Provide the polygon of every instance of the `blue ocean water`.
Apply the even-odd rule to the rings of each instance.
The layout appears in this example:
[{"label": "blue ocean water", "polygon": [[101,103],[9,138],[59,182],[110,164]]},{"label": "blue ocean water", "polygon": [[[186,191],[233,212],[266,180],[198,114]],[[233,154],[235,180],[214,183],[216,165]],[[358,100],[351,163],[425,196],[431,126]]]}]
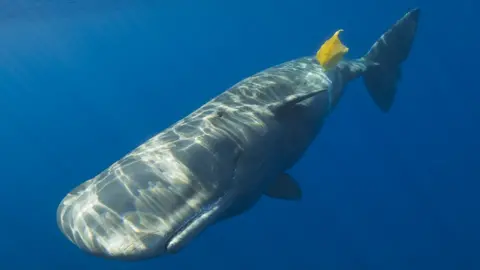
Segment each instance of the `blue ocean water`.
[{"label": "blue ocean water", "polygon": [[[0,247],[1,269],[243,269],[480,269],[479,164],[480,113],[476,66],[479,37],[475,22],[479,5],[472,0],[444,1],[410,0],[377,2],[372,0],[332,2],[315,0],[281,1],[274,0],[244,1],[192,0],[169,1],[93,1],[26,0],[0,5],[0,157],[2,214],[0,229],[3,235]],[[403,76],[394,106],[388,114],[381,113],[369,97],[361,80],[351,83],[346,94],[307,153],[290,173],[301,183],[304,199],[297,203],[263,198],[255,208],[245,214],[212,227],[179,254],[137,263],[110,261],[84,254],[61,234],[56,223],[56,207],[67,192],[82,182],[94,176],[150,137],[172,124],[238,81],[263,69],[297,57],[313,54],[322,42],[338,29],[343,28],[342,40],[350,49],[348,58],[361,57],[386,29],[412,7],[421,7],[422,14],[416,40],[409,58],[403,65]]]}]

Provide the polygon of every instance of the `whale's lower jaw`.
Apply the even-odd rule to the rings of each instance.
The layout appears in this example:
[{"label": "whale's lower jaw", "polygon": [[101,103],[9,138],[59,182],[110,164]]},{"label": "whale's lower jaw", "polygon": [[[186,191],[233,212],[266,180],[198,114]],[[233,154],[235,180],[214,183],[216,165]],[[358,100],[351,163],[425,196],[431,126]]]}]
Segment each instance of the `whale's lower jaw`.
[{"label": "whale's lower jaw", "polygon": [[202,232],[211,224],[215,223],[221,215],[232,203],[235,196],[233,192],[229,192],[222,196],[213,202],[204,207],[191,219],[186,222],[169,240],[166,246],[166,251],[173,254],[178,252],[184,247],[194,238]]}]

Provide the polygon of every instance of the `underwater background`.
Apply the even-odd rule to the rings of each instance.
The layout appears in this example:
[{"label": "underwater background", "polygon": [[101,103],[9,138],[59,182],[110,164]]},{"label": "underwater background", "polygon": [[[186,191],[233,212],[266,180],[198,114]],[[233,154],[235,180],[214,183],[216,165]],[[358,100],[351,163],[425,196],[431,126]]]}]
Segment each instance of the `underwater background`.
[{"label": "underwater background", "polygon": [[[24,0],[0,2],[0,176],[1,220],[0,269],[113,269],[229,269],[379,269],[480,269],[480,196],[480,157],[480,96],[478,84],[478,2],[466,0],[449,1],[415,0],[388,1],[258,0],[229,1],[209,0],[148,1],[112,0],[96,1]],[[312,55],[333,32],[343,28],[342,40],[350,49],[347,58],[361,57],[384,31],[415,6],[423,9],[418,31],[409,59],[403,64],[403,76],[392,111],[384,115],[374,104],[360,79],[349,84],[347,92],[304,157],[290,172],[302,185],[304,195],[301,203],[263,198],[251,211],[210,228],[179,254],[141,262],[117,262],[94,257],[81,251],[62,235],[56,224],[56,208],[65,194],[82,182],[94,176],[149,138],[188,114],[240,80],[266,68],[301,56]]]}]

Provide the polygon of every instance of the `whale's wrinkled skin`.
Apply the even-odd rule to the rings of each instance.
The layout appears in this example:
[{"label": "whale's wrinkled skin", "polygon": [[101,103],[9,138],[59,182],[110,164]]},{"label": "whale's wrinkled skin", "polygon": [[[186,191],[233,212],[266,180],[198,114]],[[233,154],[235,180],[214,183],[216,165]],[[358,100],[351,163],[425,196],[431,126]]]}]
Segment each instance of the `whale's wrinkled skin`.
[{"label": "whale's wrinkled skin", "polygon": [[241,81],[175,124],[156,135],[113,164],[98,175],[75,188],[61,202],[57,211],[58,226],[66,237],[84,251],[101,257],[125,260],[141,260],[177,252],[208,227],[217,222],[243,213],[252,207],[264,195],[277,199],[296,200],[301,199],[301,190],[295,180],[286,173],[301,157],[319,132],[325,120],[340,99],[348,82],[361,76],[369,93],[376,105],[384,112],[388,112],[393,104],[401,63],[408,57],[414,38],[420,13],[420,9],[413,9],[388,29],[362,58],[350,61],[341,61],[333,68],[325,71],[313,56],[296,59],[265,70]]}]

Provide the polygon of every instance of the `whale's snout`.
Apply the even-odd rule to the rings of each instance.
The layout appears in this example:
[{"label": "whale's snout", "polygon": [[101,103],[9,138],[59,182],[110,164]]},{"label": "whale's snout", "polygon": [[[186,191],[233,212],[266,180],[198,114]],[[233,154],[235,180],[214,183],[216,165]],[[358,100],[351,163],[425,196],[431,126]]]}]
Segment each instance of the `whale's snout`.
[{"label": "whale's snout", "polygon": [[[108,196],[102,192],[102,187],[94,184],[92,179],[77,187],[64,198],[57,209],[57,222],[60,229],[65,236],[78,247],[87,252],[96,256],[107,258],[125,260],[136,260],[159,256],[165,253],[166,239],[166,234],[161,225],[155,226],[160,220],[154,216],[134,210],[134,202],[129,194],[122,194],[121,186],[115,187],[115,183],[110,183]],[[151,227],[159,229],[154,231],[146,229]],[[111,191],[118,188],[116,193]]]}]

